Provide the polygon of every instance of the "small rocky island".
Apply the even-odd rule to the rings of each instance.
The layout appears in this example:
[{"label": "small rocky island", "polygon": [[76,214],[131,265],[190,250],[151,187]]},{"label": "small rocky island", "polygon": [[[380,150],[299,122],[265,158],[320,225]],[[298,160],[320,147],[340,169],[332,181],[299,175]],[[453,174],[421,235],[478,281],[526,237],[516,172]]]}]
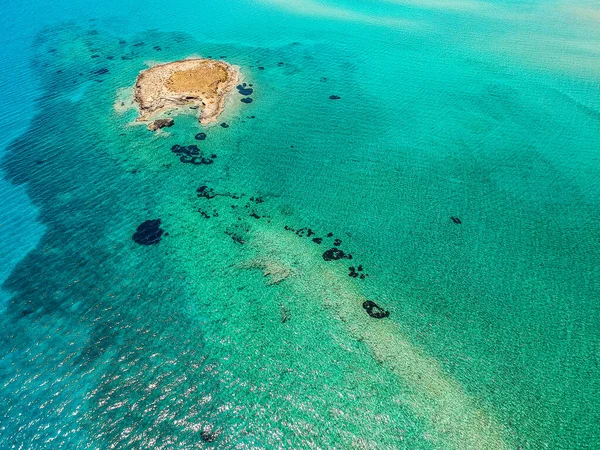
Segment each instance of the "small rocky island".
[{"label": "small rocky island", "polygon": [[227,94],[231,92],[238,82],[239,72],[237,68],[223,61],[197,58],[198,59],[187,59],[154,66],[141,72],[137,78],[134,90],[134,99],[139,108],[139,116],[136,121],[142,122],[153,121],[147,127],[152,130],[162,128],[163,123],[168,126],[172,125],[172,120],[169,125],[164,122],[155,123],[165,119],[154,120],[156,117],[169,111],[183,108],[200,109],[199,122],[203,124],[215,122],[223,110]]}]

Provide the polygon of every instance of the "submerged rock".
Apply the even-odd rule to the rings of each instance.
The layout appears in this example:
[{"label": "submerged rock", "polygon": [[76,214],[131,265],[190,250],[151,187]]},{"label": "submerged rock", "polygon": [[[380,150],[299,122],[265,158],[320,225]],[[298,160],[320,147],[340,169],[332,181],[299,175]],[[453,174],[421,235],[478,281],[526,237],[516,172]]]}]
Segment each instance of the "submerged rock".
[{"label": "submerged rock", "polygon": [[328,98],[332,100],[336,100],[341,99],[341,97],[336,95],[332,95]]},{"label": "submerged rock", "polygon": [[209,188],[208,186],[204,185],[198,188],[196,192],[197,192],[198,197],[203,197],[209,199],[210,199],[214,198],[217,194],[215,193],[213,188]]},{"label": "submerged rock", "polygon": [[253,99],[249,97],[245,97],[240,100],[242,103],[249,104],[253,102]]},{"label": "submerged rock", "polygon": [[133,234],[132,238],[137,244],[144,245],[151,245],[156,244],[160,241],[163,234],[164,230],[160,228],[161,223],[161,219],[156,219],[152,220],[147,220],[138,226],[135,233]]},{"label": "submerged rock", "polygon": [[193,145],[183,146],[176,144],[171,147],[171,151],[179,156],[182,163],[190,163],[196,165],[209,165],[213,163],[213,160],[217,158],[217,154],[212,154],[208,157],[205,157],[203,153],[200,150],[197,145]]},{"label": "submerged rock", "polygon": [[195,138],[197,140],[205,140],[207,135],[203,132],[201,132],[197,134],[196,133]]},{"label": "submerged rock", "polygon": [[238,91],[241,95],[247,96],[252,95],[253,91],[253,89],[249,87],[246,86],[246,83],[242,83],[244,84],[241,84],[236,87]]},{"label": "submerged rock", "polygon": [[156,131],[163,128],[168,127],[170,127],[174,125],[174,120],[171,118],[167,118],[165,119],[158,119],[151,122],[147,125],[147,129],[151,131]]},{"label": "submerged rock", "polygon": [[363,303],[363,307],[366,311],[369,316],[379,319],[387,317],[391,314],[387,311],[378,306],[375,302],[368,300]]},{"label": "submerged rock", "polygon": [[345,254],[341,249],[337,248],[331,248],[324,252],[322,256],[325,261],[328,261],[344,259],[352,259],[352,255],[348,254]]},{"label": "submerged rock", "polygon": [[210,429],[206,428],[208,429],[203,429],[200,434],[200,437],[203,442],[205,442],[209,443],[213,442],[217,439],[218,435],[218,433],[214,432]]},{"label": "submerged rock", "polygon": [[454,224],[460,224],[462,223],[460,219],[457,217],[452,216],[451,219]]}]

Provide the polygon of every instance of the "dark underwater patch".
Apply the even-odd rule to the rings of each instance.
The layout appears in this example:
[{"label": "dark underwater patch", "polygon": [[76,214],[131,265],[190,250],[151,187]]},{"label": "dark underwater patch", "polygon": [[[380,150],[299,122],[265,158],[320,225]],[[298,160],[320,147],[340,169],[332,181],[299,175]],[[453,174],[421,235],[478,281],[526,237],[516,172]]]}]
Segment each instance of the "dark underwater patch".
[{"label": "dark underwater patch", "polygon": [[195,165],[208,165],[212,164],[217,157],[217,154],[212,154],[206,157],[204,155],[197,145],[193,145],[183,146],[176,144],[171,147],[171,151],[180,157],[180,161],[183,163],[189,163]]},{"label": "dark underwater patch", "polygon": [[333,261],[343,259],[351,259],[353,258],[351,254],[346,254],[345,252],[338,248],[330,248],[324,252],[322,256],[325,261]]},{"label": "dark underwater patch", "polygon": [[249,88],[246,83],[244,83],[237,86],[236,87],[239,93],[244,96],[248,96],[253,94],[253,90],[250,86]]},{"label": "dark underwater patch", "polygon": [[374,318],[379,319],[385,318],[390,315],[389,311],[384,310],[373,301],[368,300],[363,303],[363,307],[366,311],[368,315]]},{"label": "dark underwater patch", "polygon": [[161,219],[154,219],[152,220],[147,220],[138,226],[135,232],[132,237],[134,241],[138,244],[143,245],[153,245],[159,243],[162,237],[164,230],[160,227],[161,223]]}]

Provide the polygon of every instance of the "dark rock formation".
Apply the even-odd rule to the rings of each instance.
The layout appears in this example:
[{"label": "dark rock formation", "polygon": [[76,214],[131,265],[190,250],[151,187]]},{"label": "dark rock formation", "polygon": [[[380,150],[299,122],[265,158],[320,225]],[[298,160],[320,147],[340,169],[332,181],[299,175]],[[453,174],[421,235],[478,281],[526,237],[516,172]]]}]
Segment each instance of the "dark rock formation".
[{"label": "dark rock formation", "polygon": [[363,303],[363,307],[366,311],[369,316],[379,319],[387,317],[390,315],[389,311],[384,310],[380,307],[374,302],[369,300]]},{"label": "dark rock formation", "polygon": [[226,123],[224,122],[219,125],[223,128],[227,128],[230,126]]},{"label": "dark rock formation", "polygon": [[248,96],[253,94],[253,89],[249,87],[247,87],[246,83],[242,83],[244,84],[241,84],[236,87],[238,91],[241,95]]},{"label": "dark rock formation", "polygon": [[205,140],[207,135],[203,132],[201,132],[197,134],[196,133],[195,138],[197,140]]},{"label": "dark rock formation", "polygon": [[160,228],[161,223],[161,219],[155,219],[153,220],[148,220],[144,222],[138,226],[136,231],[132,237],[134,241],[138,244],[143,245],[151,245],[156,244],[160,241],[163,234],[164,230]]},{"label": "dark rock formation", "polygon": [[332,100],[336,100],[341,99],[341,97],[336,95],[332,95],[328,98]]},{"label": "dark rock formation", "polygon": [[253,102],[253,99],[249,97],[245,97],[240,100],[242,103],[249,104]]},{"label": "dark rock formation", "polygon": [[308,228],[300,228],[302,229],[298,229],[295,233],[300,237],[304,237],[305,236],[309,237],[315,234],[312,229]]},{"label": "dark rock formation", "polygon": [[325,261],[328,261],[344,259],[352,259],[352,255],[348,254],[346,254],[341,250],[337,248],[330,248],[330,249],[324,252],[322,256]]},{"label": "dark rock formation", "polygon": [[452,216],[451,219],[454,224],[460,224],[462,223],[460,219],[457,217]]},{"label": "dark rock formation", "polygon": [[174,120],[171,118],[166,118],[164,119],[158,119],[151,122],[147,125],[147,129],[151,131],[156,131],[163,128],[168,127],[170,127],[174,125]]},{"label": "dark rock formation", "polygon": [[317,237],[318,238],[313,238],[312,241],[318,244],[321,244],[323,242],[323,238]]},{"label": "dark rock formation", "polygon": [[209,199],[215,198],[217,194],[215,193],[213,189],[208,187],[209,186],[203,185],[205,186],[201,186],[197,189],[197,193],[198,197]]},{"label": "dark rock formation", "polygon": [[197,145],[193,145],[183,146],[175,144],[177,145],[172,146],[171,151],[179,156],[182,163],[190,163],[196,165],[208,165],[212,164],[217,156],[216,154],[212,154],[208,157],[204,157],[203,153],[200,150]]},{"label": "dark rock formation", "polygon": [[368,275],[369,274],[361,273],[364,270],[362,265],[359,265],[356,267],[353,266],[349,267],[349,276],[355,278],[365,279]]},{"label": "dark rock formation", "polygon": [[284,323],[288,321],[291,317],[291,315],[289,309],[283,305],[280,305],[281,323]]},{"label": "dark rock formation", "polygon": [[202,441],[207,443],[214,442],[217,438],[218,437],[217,433],[211,431],[207,429],[201,431],[200,436]]},{"label": "dark rock formation", "polygon": [[109,69],[105,68],[101,68],[93,72],[94,74],[101,75],[108,73],[109,73]]}]

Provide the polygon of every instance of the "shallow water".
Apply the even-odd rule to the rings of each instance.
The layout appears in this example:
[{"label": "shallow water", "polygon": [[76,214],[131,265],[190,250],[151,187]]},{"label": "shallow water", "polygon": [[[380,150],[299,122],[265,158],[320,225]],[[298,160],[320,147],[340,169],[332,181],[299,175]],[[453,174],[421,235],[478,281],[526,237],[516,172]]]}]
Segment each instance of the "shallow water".
[{"label": "shallow water", "polygon": [[[600,114],[598,96],[599,41],[593,5],[423,1],[327,3],[268,0],[255,4],[179,2],[170,9],[132,0],[118,5],[58,4],[45,16],[31,3],[1,7],[10,18],[3,50],[9,56],[0,73],[9,123],[2,166],[6,181],[0,215],[4,233],[0,355],[0,444],[8,448],[593,448],[600,438],[598,351],[600,241],[598,237]],[[222,118],[230,127],[201,127],[192,116],[175,116],[175,126],[158,135],[131,124],[136,112],[117,112],[114,102],[147,64],[192,56],[220,57],[237,66],[254,90],[250,105],[234,92]],[[159,218],[166,233],[158,245],[140,246],[131,239],[139,223]],[[184,165],[170,149],[174,145],[198,144],[204,153],[217,155],[212,165]],[[325,261],[322,255],[335,241],[353,260]],[[370,318],[361,305],[369,299],[391,313],[387,319]],[[221,195],[209,199],[196,194],[200,185]],[[364,279],[347,276],[360,265]],[[205,142],[193,139],[200,130],[207,133]]]}]

